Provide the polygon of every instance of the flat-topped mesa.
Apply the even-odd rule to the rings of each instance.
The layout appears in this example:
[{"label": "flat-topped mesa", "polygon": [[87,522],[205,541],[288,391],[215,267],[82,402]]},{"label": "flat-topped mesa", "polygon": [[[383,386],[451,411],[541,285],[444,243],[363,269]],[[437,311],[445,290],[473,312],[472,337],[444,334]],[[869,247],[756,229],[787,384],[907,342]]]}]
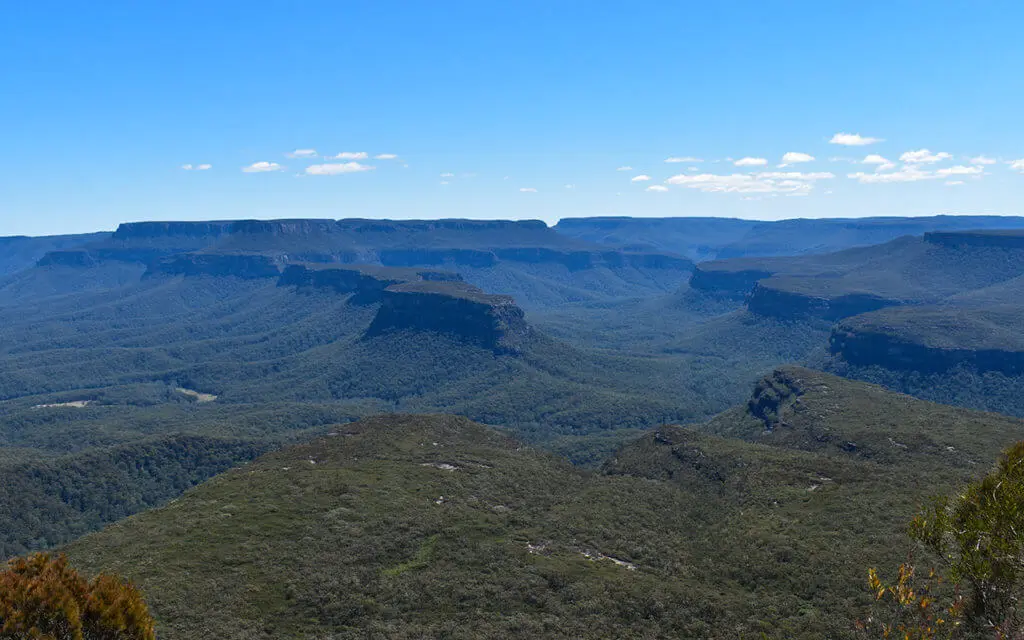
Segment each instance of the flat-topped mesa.
[{"label": "flat-topped mesa", "polygon": [[148,239],[170,237],[201,238],[215,238],[230,232],[234,221],[180,222],[167,221],[169,222],[153,221],[149,222],[143,222],[121,223],[111,238],[115,240]]},{"label": "flat-topped mesa", "polygon": [[[784,319],[815,318],[834,320],[901,304],[900,300],[891,299],[871,292],[855,291],[830,291],[828,286],[823,284],[824,278],[773,277],[758,282],[747,298],[747,307],[750,312],[760,316]],[[802,281],[812,282],[816,286],[804,287]]]},{"label": "flat-topped mesa", "polygon": [[230,276],[246,279],[272,278],[281,276],[281,260],[275,256],[262,254],[196,252],[174,255],[161,259],[146,272],[146,277],[159,274],[170,275],[182,275],[187,277],[202,276]]},{"label": "flat-topped mesa", "polygon": [[521,351],[530,332],[522,311],[510,296],[488,294],[473,286],[462,282],[439,282],[421,281],[394,285],[384,289],[381,307],[367,332],[367,336],[376,336],[392,330],[416,330],[446,333],[496,351],[515,353]]},{"label": "flat-topped mesa", "polygon": [[338,229],[336,221],[328,219],[282,219],[278,220],[242,220],[232,223],[229,230],[230,234],[253,234],[286,235],[296,236],[335,233]]},{"label": "flat-topped mesa", "polygon": [[913,307],[887,309],[848,318],[835,326],[830,337],[830,352],[853,366],[878,366],[889,370],[939,373],[962,365],[979,372],[996,372],[1011,376],[1024,374],[1024,338],[1020,329],[1024,310],[1018,305],[999,305],[985,308]]},{"label": "flat-topped mesa", "polygon": [[1024,230],[971,230],[967,231],[940,231],[924,233],[924,241],[930,244],[948,247],[992,247],[1016,249],[1024,249]]},{"label": "flat-topped mesa", "polygon": [[353,294],[352,302],[360,304],[379,302],[383,296],[384,290],[393,285],[418,281],[443,282],[461,281],[462,277],[458,273],[426,269],[408,269],[384,267],[374,265],[304,264],[287,264],[278,282],[278,286],[293,286],[299,289],[328,289],[341,294]]}]

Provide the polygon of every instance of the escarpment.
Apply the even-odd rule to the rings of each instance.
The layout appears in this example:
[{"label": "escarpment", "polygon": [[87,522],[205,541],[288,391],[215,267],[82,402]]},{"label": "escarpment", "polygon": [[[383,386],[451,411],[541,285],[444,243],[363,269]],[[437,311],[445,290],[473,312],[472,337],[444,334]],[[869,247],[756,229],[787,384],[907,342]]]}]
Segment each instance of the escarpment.
[{"label": "escarpment", "polygon": [[293,286],[299,289],[327,289],[342,294],[353,294],[353,302],[366,304],[380,301],[385,290],[390,286],[415,281],[444,282],[459,282],[463,279],[459,274],[445,271],[422,269],[406,269],[382,267],[371,265],[299,264],[291,264],[286,266],[278,282],[278,286]]},{"label": "escarpment", "polygon": [[1024,316],[1024,307],[1003,305],[984,309],[928,307],[888,310],[851,317],[837,324],[831,333],[829,345],[831,354],[853,365],[882,367],[887,369],[931,373],[941,372],[963,365],[979,372],[996,372],[1012,376],[1024,373],[1024,341],[1021,337],[1021,320]]},{"label": "escarpment", "polygon": [[169,275],[200,276],[231,276],[246,279],[270,278],[281,276],[281,266],[279,260],[272,256],[256,254],[197,253],[186,253],[163,259],[151,268],[148,274],[153,275],[157,273]]},{"label": "escarpment", "polygon": [[785,278],[777,280],[772,278],[757,283],[747,299],[747,306],[750,311],[758,315],[783,319],[802,318],[819,318],[827,320],[834,320],[891,306],[901,304],[900,300],[890,299],[874,293],[862,292],[810,293],[787,287]]},{"label": "escarpment", "polygon": [[937,231],[924,234],[924,241],[929,244],[952,248],[975,247],[984,247],[1008,249],[1024,249],[1024,230],[979,230],[957,231]]},{"label": "escarpment", "polygon": [[761,279],[770,277],[774,273],[760,268],[743,268],[735,269],[723,268],[719,263],[706,263],[695,266],[689,282],[691,288],[703,291],[741,297],[747,295]]},{"label": "escarpment", "polygon": [[462,282],[438,282],[422,281],[393,285],[383,291],[380,309],[367,332],[367,336],[377,336],[393,330],[419,330],[446,333],[499,352],[517,352],[522,349],[530,333],[522,311],[510,296],[488,294],[475,287]]}]

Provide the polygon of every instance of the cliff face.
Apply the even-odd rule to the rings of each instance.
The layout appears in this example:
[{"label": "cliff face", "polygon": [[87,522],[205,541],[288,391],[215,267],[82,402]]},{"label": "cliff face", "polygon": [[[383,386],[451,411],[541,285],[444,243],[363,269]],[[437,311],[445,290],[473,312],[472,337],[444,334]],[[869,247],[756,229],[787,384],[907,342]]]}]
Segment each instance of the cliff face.
[{"label": "cliff face", "polygon": [[772,287],[770,283],[760,282],[754,288],[747,300],[747,307],[753,313],[764,316],[785,319],[805,318],[809,317],[834,320],[899,304],[899,301],[887,299],[873,294],[861,293],[852,293],[826,297],[805,294],[798,292]]},{"label": "cliff face", "polygon": [[509,296],[487,294],[468,284],[456,282],[419,282],[394,285],[384,290],[379,311],[367,332],[368,337],[378,335],[394,330],[420,330],[446,333],[480,345],[500,353],[515,353],[521,351],[530,332],[522,311]]},{"label": "cliff face", "polygon": [[755,286],[759,280],[770,277],[772,272],[760,269],[726,270],[707,265],[697,265],[694,269],[690,281],[691,288],[703,291],[741,297],[747,295]]},{"label": "cliff face", "polygon": [[213,221],[209,222],[146,222],[122,223],[112,236],[114,240],[148,239],[174,237],[185,238],[208,238],[213,239],[229,232],[231,226],[235,223],[228,221]]},{"label": "cliff face", "polygon": [[277,277],[281,275],[281,268],[277,260],[270,256],[253,254],[186,253],[163,259],[149,269],[146,275],[162,274],[192,276],[231,276],[246,279],[253,279]]},{"label": "cliff face", "polygon": [[834,328],[830,337],[830,352],[855,366],[879,366],[894,370],[907,370],[928,373],[942,372],[959,365],[966,365],[981,372],[993,371],[1009,375],[1019,375],[1024,373],[1024,351],[1014,349],[982,348],[963,348],[928,345],[887,331],[882,327],[870,328],[853,323],[840,323]]},{"label": "cliff face", "polygon": [[363,304],[381,302],[384,290],[393,285],[416,281],[446,282],[461,281],[461,276],[455,273],[423,269],[408,269],[386,268],[370,266],[292,264],[285,268],[278,282],[278,286],[294,286],[300,288],[328,289],[341,294],[353,294],[352,302]]}]

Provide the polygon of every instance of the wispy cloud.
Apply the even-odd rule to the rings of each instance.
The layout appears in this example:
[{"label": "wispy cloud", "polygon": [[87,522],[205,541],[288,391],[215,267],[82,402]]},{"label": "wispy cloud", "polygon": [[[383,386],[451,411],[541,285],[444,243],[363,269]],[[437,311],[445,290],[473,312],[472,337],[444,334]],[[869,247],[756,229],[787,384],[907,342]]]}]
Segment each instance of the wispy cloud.
[{"label": "wispy cloud", "polygon": [[398,154],[384,153],[374,155],[374,159],[379,160],[398,160]]},{"label": "wispy cloud", "polygon": [[950,186],[955,186],[964,185],[965,183],[964,181],[960,180],[956,180],[952,181],[949,181],[945,182],[945,185]]},{"label": "wispy cloud", "polygon": [[571,189],[569,190],[575,189],[576,184],[567,184],[563,186],[567,189]]},{"label": "wispy cloud", "polygon": [[665,159],[664,162],[669,163],[698,163],[703,162],[703,159],[694,157],[686,156],[680,157],[676,156],[672,156]]},{"label": "wispy cloud", "polygon": [[616,171],[631,171],[633,168],[631,166],[625,165],[617,168]]},{"label": "wispy cloud", "polygon": [[967,159],[971,164],[982,165],[992,165],[997,163],[997,160],[983,155],[980,155],[975,157]]},{"label": "wispy cloud", "polygon": [[332,163],[312,165],[305,169],[307,175],[325,176],[346,174],[363,172],[373,170],[374,166],[365,165],[354,161],[343,163]]},{"label": "wispy cloud", "polygon": [[927,149],[921,149],[914,151],[909,151],[901,154],[900,159],[903,162],[909,164],[932,164],[951,159],[952,155],[946,152],[940,152],[934,153]]},{"label": "wispy cloud", "polygon": [[958,165],[953,167],[943,168],[936,171],[936,175],[940,177],[959,176],[975,176],[984,174],[984,169],[980,166],[970,166]]},{"label": "wispy cloud", "polygon": [[286,153],[286,157],[297,159],[306,159],[313,158],[317,157],[317,151],[314,149],[295,149],[294,151]]},{"label": "wispy cloud", "polygon": [[1024,158],[1011,161],[1008,164],[1011,169],[1017,171],[1024,172]]},{"label": "wispy cloud", "polygon": [[441,179],[442,178],[450,178],[455,177],[455,174],[451,172],[444,172],[440,174]]},{"label": "wispy cloud", "polygon": [[691,175],[681,174],[669,178],[665,183],[715,193],[777,193],[808,192],[812,190],[815,182],[835,178],[834,174],[826,172],[805,173],[797,172],[763,172],[751,174],[706,174]]},{"label": "wispy cloud", "polygon": [[252,163],[252,164],[242,168],[243,172],[251,173],[268,172],[280,171],[285,169],[285,167],[275,162],[261,161]]},{"label": "wispy cloud", "polygon": [[933,179],[938,177],[934,172],[924,171],[914,166],[905,166],[897,171],[889,173],[868,173],[860,172],[848,174],[849,178],[854,179],[863,184],[877,184],[898,183],[915,182]]},{"label": "wispy cloud", "polygon": [[646,188],[645,191],[656,192],[667,192],[668,188],[662,185],[651,185]]},{"label": "wispy cloud", "polygon": [[848,146],[864,146],[885,141],[884,139],[872,137],[863,136],[859,134],[853,134],[840,132],[835,134],[829,141],[832,144]]},{"label": "wispy cloud", "polygon": [[528,187],[524,187],[519,189],[520,192],[529,193],[534,193],[538,192],[536,188]]},{"label": "wispy cloud", "polygon": [[650,181],[651,179],[652,178],[648,175],[643,174],[635,176],[631,180],[631,182],[639,182]]},{"label": "wispy cloud", "polygon": [[751,166],[762,166],[767,165],[767,159],[763,158],[755,157],[744,157],[734,162],[734,165],[738,167]]},{"label": "wispy cloud", "polygon": [[212,168],[212,164],[200,164],[196,165],[188,164],[181,165],[181,169],[188,171],[203,171],[208,170]]},{"label": "wispy cloud", "polygon": [[368,158],[368,152],[341,152],[334,156],[327,158],[333,160],[362,160]]}]

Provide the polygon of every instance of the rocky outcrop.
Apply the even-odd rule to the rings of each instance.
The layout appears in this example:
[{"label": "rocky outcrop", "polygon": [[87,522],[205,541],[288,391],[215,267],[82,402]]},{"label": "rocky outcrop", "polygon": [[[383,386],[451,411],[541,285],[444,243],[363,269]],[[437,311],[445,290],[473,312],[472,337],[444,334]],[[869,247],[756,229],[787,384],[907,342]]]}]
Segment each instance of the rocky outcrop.
[{"label": "rocky outcrop", "polygon": [[746,295],[754,288],[758,281],[773,276],[772,272],[762,269],[753,268],[749,269],[729,269],[719,268],[712,264],[698,264],[694,269],[689,283],[691,288],[702,291],[742,297]]},{"label": "rocky outcrop", "polygon": [[359,304],[367,304],[381,301],[384,290],[393,285],[418,281],[445,282],[462,281],[461,275],[454,273],[434,270],[389,268],[370,265],[300,264],[292,264],[286,266],[278,282],[278,286],[293,286],[298,288],[327,289],[342,294],[353,294],[352,302]]},{"label": "rocky outcrop", "polygon": [[281,275],[281,266],[278,260],[271,256],[259,254],[200,253],[188,253],[172,256],[161,260],[148,270],[146,276],[159,274],[193,276],[230,276],[245,279],[254,279],[278,277]]},{"label": "rocky outcrop", "polygon": [[1024,231],[1018,230],[976,230],[974,231],[952,231],[930,232],[924,234],[924,241],[931,244],[953,248],[966,247],[988,247],[1016,249],[1024,249]]},{"label": "rocky outcrop", "polygon": [[522,350],[530,332],[522,311],[510,296],[487,294],[477,288],[462,282],[432,282],[425,281],[394,285],[384,290],[379,311],[367,332],[367,336],[374,336],[397,330],[412,330],[441,332],[475,343],[500,353],[515,353]]},{"label": "rocky outcrop", "polygon": [[859,366],[879,366],[887,369],[931,373],[942,372],[958,366],[965,365],[979,372],[998,372],[1010,376],[1024,374],[1024,351],[1012,347],[1004,348],[960,348],[953,346],[937,346],[900,334],[895,328],[888,330],[883,326],[872,327],[855,321],[836,324],[830,337],[830,352],[848,363]]},{"label": "rocky outcrop", "polygon": [[900,301],[888,299],[871,293],[848,293],[823,296],[785,289],[774,286],[770,280],[757,283],[748,297],[747,306],[749,311],[758,315],[783,319],[815,318],[834,320],[872,311],[886,307],[900,304]]},{"label": "rocky outcrop", "polygon": [[784,414],[805,392],[800,382],[796,377],[781,369],[777,369],[760,380],[747,404],[748,412],[764,424],[765,431],[769,432],[774,431],[777,427],[786,425]]},{"label": "rocky outcrop", "polygon": [[89,267],[94,265],[96,261],[93,257],[87,250],[77,249],[73,250],[61,250],[48,252],[41,258],[37,261],[37,266],[43,267],[53,265],[79,267]]}]

